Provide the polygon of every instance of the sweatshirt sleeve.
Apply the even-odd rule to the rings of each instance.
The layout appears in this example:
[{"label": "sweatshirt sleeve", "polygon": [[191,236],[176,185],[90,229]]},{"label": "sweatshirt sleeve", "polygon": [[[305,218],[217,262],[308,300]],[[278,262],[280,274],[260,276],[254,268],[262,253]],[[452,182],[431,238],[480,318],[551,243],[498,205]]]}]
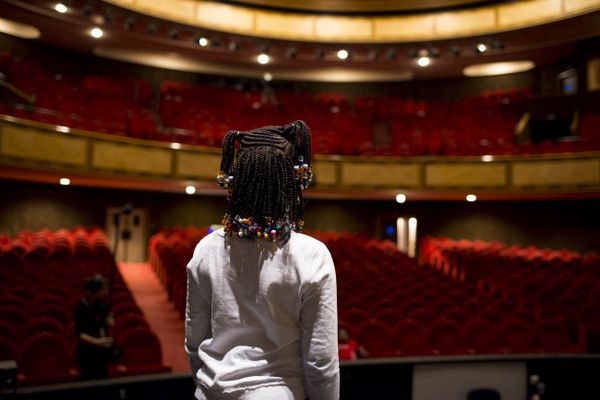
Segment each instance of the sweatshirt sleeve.
[{"label": "sweatshirt sleeve", "polygon": [[311,268],[315,271],[310,278],[306,289],[302,295],[300,320],[301,326],[301,340],[305,386],[307,394],[310,400],[335,400],[339,398],[339,370],[338,349],[336,277],[332,258],[326,247],[322,245],[313,258]]},{"label": "sweatshirt sleeve", "polygon": [[186,267],[187,273],[187,290],[185,320],[185,349],[194,378],[195,379],[202,365],[198,352],[199,345],[211,335],[211,318],[210,285],[208,281],[204,279],[201,270],[201,255],[200,244],[195,249],[194,255]]}]

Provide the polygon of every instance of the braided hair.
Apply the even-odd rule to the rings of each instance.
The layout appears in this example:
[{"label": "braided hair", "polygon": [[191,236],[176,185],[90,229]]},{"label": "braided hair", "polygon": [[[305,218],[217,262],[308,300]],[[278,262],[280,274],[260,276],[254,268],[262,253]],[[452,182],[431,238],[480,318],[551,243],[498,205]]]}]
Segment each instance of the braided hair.
[{"label": "braided hair", "polygon": [[[288,239],[292,230],[301,230],[303,223],[303,213],[304,203],[302,186],[298,181],[294,168],[297,163],[311,165],[311,145],[309,128],[302,120],[283,126],[267,126],[248,131],[229,131],[223,141],[223,150],[221,164],[221,174],[233,180],[228,182],[229,198],[229,205],[223,222],[230,234],[234,228],[247,227],[238,236],[247,238],[262,237],[274,239],[275,233],[267,237],[267,233],[274,231],[279,238]],[[236,141],[240,145],[236,153]]]}]

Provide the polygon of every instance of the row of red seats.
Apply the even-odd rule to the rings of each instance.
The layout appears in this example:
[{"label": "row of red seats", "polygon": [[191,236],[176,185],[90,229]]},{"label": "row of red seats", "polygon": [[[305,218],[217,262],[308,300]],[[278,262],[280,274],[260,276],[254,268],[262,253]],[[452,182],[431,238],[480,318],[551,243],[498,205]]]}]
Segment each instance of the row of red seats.
[{"label": "row of red seats", "polygon": [[[484,319],[476,318],[461,323],[448,319],[438,319],[431,327],[417,320],[408,318],[401,320],[394,324],[390,324],[373,317],[360,324],[352,330],[347,328],[360,344],[368,350],[370,356],[380,357],[473,354],[537,353],[548,352],[584,352],[581,342],[572,343],[569,333],[560,319],[547,319],[533,324],[521,319],[507,318],[499,327]],[[340,328],[346,328],[345,322],[340,322]]]},{"label": "row of red seats", "polygon": [[83,289],[86,278],[98,272],[109,278],[111,285],[110,299],[115,321],[110,333],[123,348],[123,358],[110,367],[110,376],[118,376],[167,371],[168,367],[163,365],[160,342],[151,330],[115,265],[105,234],[97,228],[89,229],[78,228],[71,230],[61,230],[54,232],[46,229],[37,232],[23,231],[11,238],[5,235],[0,236],[0,327],[0,359],[14,359],[18,363],[20,384],[31,385],[73,380],[78,376],[75,359],[77,342],[74,318],[75,305],[83,295]]},{"label": "row of red seats", "polygon": [[35,61],[16,58],[5,52],[0,55],[0,71],[8,77],[8,81],[35,98],[35,107],[10,107],[0,103],[0,113],[52,124],[137,138],[219,147],[224,135],[229,129],[243,130],[270,124],[284,124],[297,119],[304,119],[312,129],[314,152],[320,154],[383,156],[417,156],[428,155],[467,156],[490,154],[522,154],[600,150],[600,137],[596,128],[599,115],[584,112],[581,119],[579,140],[569,141],[516,144],[515,126],[526,110],[527,89],[500,90],[454,101],[426,102],[387,96],[358,97],[353,101],[341,94],[325,93],[314,95],[304,92],[269,89],[244,91],[232,88],[164,81],[159,88],[160,103],[155,113],[149,108],[152,91],[149,82],[87,75],[82,79],[64,75],[53,75],[45,71]]},{"label": "row of red seats", "polygon": [[600,349],[600,268],[600,256],[595,253],[580,254],[567,250],[556,250],[542,249],[532,246],[527,247],[511,246],[500,243],[487,243],[482,241],[452,240],[448,238],[424,238],[421,242],[421,262],[429,264],[443,273],[468,284],[477,286],[482,293],[499,298],[516,301],[522,307],[536,307],[541,318],[559,316],[565,321],[572,333],[584,328],[590,350]]}]

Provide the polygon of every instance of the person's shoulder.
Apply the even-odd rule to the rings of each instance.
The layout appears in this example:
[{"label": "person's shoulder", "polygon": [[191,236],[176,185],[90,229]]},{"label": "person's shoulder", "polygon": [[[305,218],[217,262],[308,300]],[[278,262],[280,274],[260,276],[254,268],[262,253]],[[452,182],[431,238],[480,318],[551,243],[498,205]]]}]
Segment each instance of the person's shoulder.
[{"label": "person's shoulder", "polygon": [[293,232],[290,241],[302,246],[314,249],[327,250],[326,245],[322,242],[315,238],[306,234],[297,232]]},{"label": "person's shoulder", "polygon": [[207,235],[202,238],[196,245],[196,249],[213,247],[218,245],[222,245],[225,236],[223,228],[221,228],[213,231]]}]

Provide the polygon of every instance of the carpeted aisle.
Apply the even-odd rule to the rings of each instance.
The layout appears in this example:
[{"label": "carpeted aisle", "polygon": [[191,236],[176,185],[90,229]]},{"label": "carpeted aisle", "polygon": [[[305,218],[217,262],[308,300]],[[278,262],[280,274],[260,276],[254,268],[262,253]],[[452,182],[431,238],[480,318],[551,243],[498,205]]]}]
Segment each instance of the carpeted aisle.
[{"label": "carpeted aisle", "polygon": [[161,342],[164,362],[172,367],[173,372],[190,372],[187,358],[183,349],[184,337],[184,322],[180,320],[174,307],[168,300],[166,291],[148,263],[119,263],[119,270],[138,304],[142,308],[145,317],[151,328],[158,336]]}]

